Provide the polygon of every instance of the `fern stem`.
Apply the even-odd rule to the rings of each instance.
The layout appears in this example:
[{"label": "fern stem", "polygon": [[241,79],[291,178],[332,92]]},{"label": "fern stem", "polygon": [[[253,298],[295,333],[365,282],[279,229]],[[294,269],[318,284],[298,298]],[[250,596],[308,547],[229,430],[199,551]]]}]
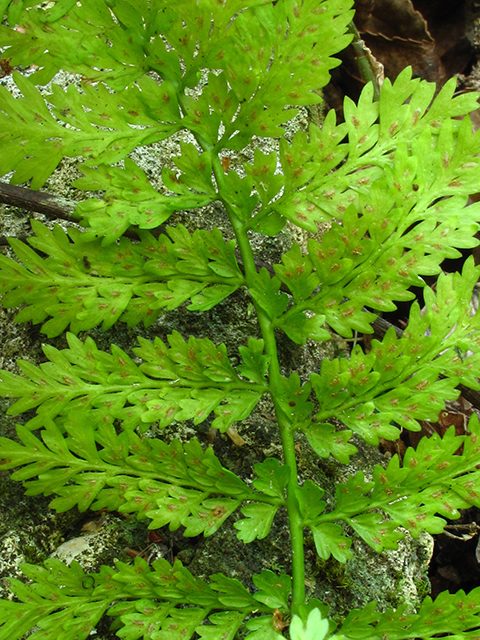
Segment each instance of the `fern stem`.
[{"label": "fern stem", "polygon": [[285,461],[290,471],[290,478],[287,487],[287,509],[289,520],[292,551],[292,576],[293,580],[292,601],[291,605],[293,614],[298,614],[300,606],[305,603],[305,579],[304,556],[304,545],[303,524],[297,499],[298,477],[294,444],[292,428],[274,398],[275,409],[281,435]]},{"label": "fern stem", "polygon": [[[292,557],[292,572],[293,584],[291,608],[293,614],[299,614],[299,609],[305,602],[304,538],[303,533],[303,523],[299,508],[297,497],[298,483],[298,476],[292,425],[277,400],[281,391],[281,376],[276,342],[273,323],[260,305],[253,301],[262,335],[265,343],[265,350],[270,358],[269,375],[270,389],[281,437],[285,462],[290,474],[288,483],[286,504],[291,535]],[[226,200],[221,197],[223,178],[223,171],[218,157],[214,157],[213,166],[220,197],[229,215],[243,261],[246,283],[249,288],[254,288],[257,271],[251,247],[247,233],[247,224],[240,221]]]},{"label": "fern stem", "polygon": [[380,89],[377,77],[372,66],[367,54],[368,50],[357,29],[353,21],[349,25],[348,30],[353,36],[352,46],[354,50],[357,64],[363,78],[367,83],[372,82],[374,93],[374,98],[377,102],[380,97]]},{"label": "fern stem", "polygon": [[[304,543],[303,526],[297,498],[298,478],[293,432],[290,422],[281,407],[277,399],[280,394],[280,370],[273,324],[265,312],[258,304],[254,302],[260,327],[265,344],[265,351],[270,357],[269,377],[271,393],[281,437],[285,463],[289,469],[290,475],[287,487],[287,499],[286,503],[290,529],[292,550],[292,576],[293,580],[292,601],[292,614],[298,614],[300,606],[305,603]],[[253,278],[256,273],[255,265],[251,248],[244,226],[232,214],[231,218],[244,264],[247,285],[253,282]]]}]

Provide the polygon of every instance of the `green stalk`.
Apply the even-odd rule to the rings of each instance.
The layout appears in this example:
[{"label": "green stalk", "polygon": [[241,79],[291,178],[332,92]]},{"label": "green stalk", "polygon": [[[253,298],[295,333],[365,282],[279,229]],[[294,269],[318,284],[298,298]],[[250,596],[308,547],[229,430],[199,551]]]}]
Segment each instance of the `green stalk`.
[{"label": "green stalk", "polygon": [[372,82],[374,93],[374,97],[375,101],[378,101],[380,97],[380,89],[378,80],[367,53],[367,49],[353,21],[349,24],[348,31],[353,35],[352,46],[355,52],[356,60],[358,67],[365,82]]},{"label": "green stalk", "polygon": [[[291,536],[292,552],[292,576],[293,580],[292,601],[292,614],[298,614],[300,606],[305,603],[305,577],[303,523],[297,498],[298,482],[298,475],[292,426],[289,419],[283,411],[277,399],[281,392],[281,377],[273,323],[265,311],[253,300],[265,345],[265,351],[270,358],[269,373],[270,392],[272,397],[282,442],[285,462],[289,469],[290,475],[287,487],[287,498],[286,503]],[[224,173],[218,157],[213,157],[213,167],[220,197],[228,213],[243,261],[246,283],[249,288],[254,288],[257,272],[251,247],[247,233],[247,224],[240,221],[228,203],[222,196],[222,190],[225,194]]]}]

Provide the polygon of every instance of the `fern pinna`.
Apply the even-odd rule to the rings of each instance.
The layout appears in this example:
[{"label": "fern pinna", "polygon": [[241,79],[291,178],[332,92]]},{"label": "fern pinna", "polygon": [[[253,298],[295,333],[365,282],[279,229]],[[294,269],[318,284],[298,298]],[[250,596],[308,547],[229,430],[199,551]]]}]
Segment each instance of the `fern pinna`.
[{"label": "fern pinna", "polygon": [[[145,521],[150,528],[181,529],[185,537],[220,535],[233,512],[241,512],[234,524],[239,544],[266,538],[279,511],[288,514],[292,576],[266,569],[251,577],[252,585],[218,573],[206,581],[194,576],[179,560],[121,563],[92,574],[50,558],[43,566],[22,565],[27,581],[9,581],[15,598],[0,601],[0,640],[16,640],[32,629],[35,640],[79,640],[87,638],[106,613],[119,638],[154,640],[207,639],[296,640],[476,638],[479,634],[480,591],[441,594],[433,603],[428,597],[416,613],[406,607],[377,613],[374,603],[335,622],[327,604],[305,592],[304,536],[310,536],[320,559],[346,563],[354,554],[351,531],[377,552],[396,548],[401,537],[442,532],[446,521],[472,505],[480,506],[479,421],[474,415],[464,436],[456,436],[453,427],[379,466],[369,478],[361,471],[338,483],[331,499],[313,479],[299,480],[296,443],[301,436],[318,457],[348,464],[360,439],[372,445],[399,438],[400,429],[420,430],[420,420],[434,420],[462,384],[478,390],[480,326],[469,300],[480,273],[470,257],[460,273],[442,274],[441,263],[476,245],[480,205],[466,203],[479,181],[480,133],[473,134],[469,113],[478,107],[476,94],[456,95],[453,79],[435,96],[435,87],[402,71],[393,84],[385,79],[378,102],[369,83],[356,103],[346,98],[342,123],[329,111],[321,127],[311,123],[288,140],[283,127],[304,107],[322,104],[320,91],[339,62],[333,56],[349,45],[353,0],[99,0],[3,1],[0,46],[14,69],[15,89],[0,89],[0,174],[39,190],[65,158],[77,158],[82,175],[72,186],[89,194],[75,207],[79,225],[65,230],[32,221],[34,235],[25,242],[11,238],[12,257],[0,256],[0,286],[3,308],[21,307],[15,321],[36,323],[50,340],[68,330],[66,348],[45,345],[45,363],[18,362],[22,377],[2,370],[0,394],[16,400],[8,413],[29,412],[13,439],[0,439],[1,469],[16,469],[11,478],[24,482],[28,495],[54,495],[51,506],[58,511],[107,508]],[[200,440],[160,439],[153,432],[187,421],[226,432],[245,419],[265,397],[272,401],[283,452],[254,465],[254,481],[239,478]],[[412,287],[424,287],[425,309],[413,302],[408,327],[400,337],[392,328],[368,350],[355,345],[350,356],[323,360],[319,369],[305,374],[284,368],[278,353],[279,339],[303,346],[370,332],[376,316],[414,298]],[[206,337],[161,332],[165,311],[206,312],[239,291],[247,291],[260,335],[246,338],[236,354]],[[154,342],[141,337],[128,354],[115,345],[103,352],[85,332],[118,323],[159,327]],[[288,228],[296,238],[277,264],[261,266],[252,251],[258,238],[276,236]],[[173,213],[214,205],[222,207],[225,223],[210,231],[178,222],[164,227]],[[172,159],[159,156],[155,181],[132,160],[132,152],[176,137],[180,153]],[[66,90],[57,82],[59,70],[72,75]],[[272,138],[271,150],[260,150],[258,140]],[[425,286],[424,276],[438,276],[434,289]]]}]

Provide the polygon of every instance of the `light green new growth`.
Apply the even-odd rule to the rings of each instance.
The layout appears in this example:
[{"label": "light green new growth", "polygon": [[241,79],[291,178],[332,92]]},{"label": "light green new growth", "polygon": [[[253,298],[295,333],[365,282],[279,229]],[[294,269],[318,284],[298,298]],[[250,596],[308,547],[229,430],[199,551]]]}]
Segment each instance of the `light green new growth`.
[{"label": "light green new growth", "polygon": [[[437,533],[464,508],[480,505],[480,424],[474,415],[465,436],[456,436],[453,427],[375,469],[370,480],[361,471],[336,487],[335,501],[324,501],[324,489],[309,479],[299,486],[294,435],[301,431],[316,454],[346,464],[357,450],[350,440],[354,433],[368,443],[398,439],[401,428],[420,430],[419,420],[434,420],[462,384],[479,390],[480,315],[471,313],[470,299],[480,271],[468,258],[461,274],[442,274],[441,263],[478,244],[480,204],[467,205],[468,194],[478,191],[480,133],[473,134],[469,113],[477,108],[477,94],[454,96],[455,79],[434,96],[435,86],[412,78],[408,69],[383,86],[377,102],[371,84],[365,87],[357,104],[345,99],[345,122],[337,125],[334,111],[326,115],[322,129],[313,124],[287,142],[283,127],[301,107],[321,103],[320,91],[339,62],[333,56],[348,45],[353,0],[60,0],[53,2],[0,0],[0,13],[8,18],[0,28],[0,44],[13,67],[37,66],[30,74],[14,73],[17,97],[0,87],[0,175],[11,174],[10,182],[40,189],[64,157],[78,158],[83,176],[73,186],[96,195],[82,201],[75,210],[85,230],[50,230],[36,221],[27,244],[11,238],[16,260],[0,255],[0,289],[6,309],[21,306],[16,321],[39,323],[49,339],[67,332],[68,348],[44,347],[46,361],[38,367],[20,360],[21,377],[1,372],[0,394],[16,399],[10,414],[36,409],[36,415],[18,429],[18,439],[0,439],[0,466],[26,485],[27,495],[54,495],[51,506],[58,511],[109,508],[147,521],[149,528],[182,528],[184,536],[214,535],[238,509],[243,516],[233,524],[241,544],[267,537],[277,511],[286,509],[291,533],[292,576],[265,570],[252,577],[251,591],[237,580],[215,573],[207,583],[193,576],[180,562],[134,560],[87,575],[75,561],[69,568],[56,560],[21,567],[30,584],[11,579],[15,601],[0,600],[0,640],[17,640],[34,627],[33,640],[86,640],[104,614],[115,619],[113,629],[125,640],[233,640],[240,628],[253,640],[392,640],[478,637],[480,590],[426,599],[417,613],[375,611],[375,603],[350,613],[338,629],[325,604],[305,596],[304,533],[310,531],[319,557],[344,563],[354,554],[345,524],[377,552],[394,548],[406,534]],[[135,359],[113,344],[109,354],[75,335],[101,325],[105,331],[118,321],[149,326],[167,310],[207,311],[241,288],[249,291],[262,337],[246,339],[236,355],[208,339],[174,334],[132,346]],[[208,422],[222,432],[248,417],[264,395],[273,401],[284,456],[255,464],[251,486],[224,467],[211,448],[203,449],[197,440],[165,442],[144,436],[153,422],[161,428],[183,421]],[[321,370],[302,379],[296,371],[282,374],[276,342],[281,332],[297,344],[370,332],[376,316],[414,298],[411,286],[424,286],[425,309],[413,302],[407,329],[399,339],[392,328],[366,352],[357,344],[349,359],[322,360]],[[254,234],[276,236],[288,222],[311,234],[303,251],[296,242],[271,269],[257,267],[252,250]],[[181,224],[150,233],[178,210],[193,210],[215,202],[221,204],[236,239],[226,241],[219,229],[190,231]],[[134,149],[164,140],[181,131],[190,135],[171,165],[159,158],[160,188],[128,157]],[[221,163],[259,138],[280,138],[278,152],[259,151],[236,172]],[[77,75],[66,91],[54,82],[59,69]],[[425,286],[423,276],[438,276],[435,291]],[[122,235],[131,225],[138,230],[138,242]],[[319,223],[329,227],[319,238]]]}]

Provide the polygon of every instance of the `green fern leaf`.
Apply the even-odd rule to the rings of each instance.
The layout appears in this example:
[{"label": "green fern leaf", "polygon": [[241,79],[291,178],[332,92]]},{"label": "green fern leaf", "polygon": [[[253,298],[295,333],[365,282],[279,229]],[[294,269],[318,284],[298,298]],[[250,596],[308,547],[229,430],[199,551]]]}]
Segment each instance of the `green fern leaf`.
[{"label": "green fern leaf", "polygon": [[201,306],[211,308],[236,290],[244,280],[235,258],[233,241],[225,243],[219,231],[208,232],[198,230],[191,235],[182,225],[168,230],[172,240],[164,234],[157,239],[144,231],[141,243],[135,243],[123,238],[116,244],[105,247],[98,239],[90,241],[79,230],[69,229],[72,243],[58,226],[52,232],[36,221],[31,222],[37,236],[29,239],[31,245],[49,256],[43,259],[19,240],[11,239],[11,245],[24,268],[10,258],[0,255],[0,289],[3,293],[3,306],[8,308],[28,304],[15,316],[18,322],[43,322],[50,316],[41,329],[50,337],[58,335],[70,325],[73,332],[90,329],[101,323],[104,330],[120,319],[132,326],[143,320],[146,326],[150,325],[164,309],[171,310],[191,299],[190,309],[200,306],[198,293],[204,291]]},{"label": "green fern leaf", "polygon": [[472,636],[468,630],[475,629],[478,625],[478,616],[480,609],[478,602],[479,593],[478,588],[473,590],[468,594],[461,590],[454,594],[446,592],[441,593],[433,602],[429,596],[425,600],[416,614],[407,613],[406,606],[399,607],[396,611],[390,610],[381,614],[374,612],[374,603],[364,611],[356,610],[351,611],[337,632],[338,636],[350,639],[356,638],[363,640],[382,637],[391,634],[399,640],[406,640],[413,637],[423,640],[429,640],[441,634],[452,639],[474,637],[475,631]]},{"label": "green fern leaf", "polygon": [[[378,207],[378,190],[386,191],[386,185],[375,185],[386,174],[388,185],[397,200],[395,216],[399,215],[398,206],[409,204],[406,214],[414,201],[418,215],[424,216],[439,198],[445,196],[468,195],[478,161],[466,162],[463,158],[476,156],[479,143],[476,136],[472,136],[468,118],[462,124],[451,119],[461,114],[466,115],[477,107],[475,95],[452,98],[456,83],[448,82],[432,103],[434,86],[411,79],[411,70],[405,69],[398,77],[392,87],[388,79],[382,88],[379,105],[373,102],[373,90],[368,84],[363,91],[357,107],[347,99],[345,106],[346,122],[336,126],[334,112],[328,113],[322,131],[311,124],[309,140],[299,131],[288,148],[284,143],[281,153],[282,165],[289,180],[285,190],[279,199],[273,193],[269,204],[262,200],[263,208],[250,222],[250,227],[262,231],[262,221],[274,213],[311,232],[316,232],[318,223],[341,217],[352,202],[367,213],[372,209],[379,212],[378,223],[390,218],[384,214],[393,207],[392,196]],[[415,195],[412,189],[414,182],[419,192]],[[449,146],[449,153],[439,152]],[[347,134],[348,142],[343,142]]]},{"label": "green fern leaf", "polygon": [[238,348],[244,363],[238,367],[238,370],[242,376],[252,381],[261,384],[265,381],[265,376],[268,370],[269,358],[264,352],[264,341],[251,338],[249,338],[247,346],[241,346]]},{"label": "green fern leaf", "polygon": [[[282,175],[275,173],[277,169],[277,158],[275,153],[265,154],[257,148],[254,149],[254,162],[251,164],[245,163],[244,168],[246,172],[250,177],[261,199],[262,205],[265,206],[278,194],[284,185],[285,181]],[[280,231],[282,227],[280,227],[273,235]]]},{"label": "green fern leaf", "polygon": [[126,640],[137,640],[140,638],[147,640],[152,640],[152,634],[158,633],[159,629],[163,624],[170,612],[174,609],[173,605],[158,606],[159,604],[151,600],[143,599],[139,599],[130,606],[131,612],[124,612],[126,607],[124,602],[114,605],[109,610],[108,614],[113,615],[117,614],[120,619],[123,626],[117,632],[117,636]]},{"label": "green fern leaf", "polygon": [[[397,542],[405,536],[397,530],[398,525],[396,521],[386,520],[382,514],[374,513],[364,513],[349,519],[349,523],[358,535],[371,547],[379,553],[386,549],[398,549]],[[433,532],[433,527],[428,529]]]},{"label": "green fern leaf", "polygon": [[253,576],[253,582],[259,590],[254,595],[255,599],[267,605],[272,608],[279,609],[288,610],[288,605],[291,589],[291,577],[285,574],[277,575],[269,570],[263,570],[260,574]]},{"label": "green fern leaf", "polygon": [[[435,420],[445,401],[456,397],[458,393],[455,388],[461,379],[477,388],[477,383],[472,377],[478,358],[477,332],[478,316],[471,316],[468,296],[477,277],[473,262],[468,261],[461,277],[439,276],[436,296],[426,288],[425,295],[427,312],[422,315],[416,303],[412,307],[408,328],[400,340],[396,338],[393,329],[386,334],[382,342],[373,339],[371,352],[365,356],[359,347],[354,349],[350,361],[322,361],[322,375],[311,374],[313,387],[322,408],[330,406],[331,410],[321,410],[315,417],[320,421],[336,416],[370,443],[377,443],[378,436],[394,439],[399,436],[392,420],[410,430],[419,430],[418,420]],[[460,368],[459,346],[472,352]],[[302,424],[302,429],[306,434],[309,428]],[[357,402],[359,397],[365,398],[365,403]],[[446,378],[439,380],[440,374]],[[318,428],[314,424],[313,433]]]},{"label": "green fern leaf", "polygon": [[207,609],[190,608],[186,609],[173,609],[171,613],[162,625],[162,629],[156,633],[156,637],[160,640],[186,640],[192,638],[198,625],[202,622],[208,613]]},{"label": "green fern leaf", "polygon": [[299,303],[309,298],[320,282],[321,274],[314,272],[312,263],[307,257],[303,257],[298,245],[294,244],[291,250],[285,253],[282,257],[283,265],[275,265],[275,272],[282,282],[288,286],[291,291],[294,298],[295,302]]},{"label": "green fern leaf", "polygon": [[[0,640],[29,635],[38,640],[87,640],[105,611],[115,621],[111,630],[127,640],[232,640],[237,632],[251,640],[279,640],[290,633],[292,640],[393,640],[477,637],[479,593],[444,595],[409,615],[405,606],[379,615],[372,604],[347,616],[337,636],[326,604],[306,597],[301,545],[306,527],[321,559],[345,563],[354,555],[351,530],[377,552],[395,548],[402,536],[442,532],[446,521],[472,505],[480,508],[480,421],[474,415],[464,436],[458,438],[453,427],[386,463],[338,482],[333,500],[298,468],[295,432],[300,430],[317,456],[347,464],[357,448],[350,442],[354,432],[368,443],[397,438],[401,428],[416,430],[458,395],[459,382],[480,390],[480,313],[473,313],[471,299],[480,271],[469,258],[461,274],[443,275],[442,263],[477,245],[480,204],[467,205],[467,197],[476,190],[480,165],[480,133],[473,134],[469,113],[477,108],[477,95],[455,95],[454,78],[439,91],[404,70],[378,94],[368,83],[356,104],[347,98],[341,125],[331,111],[321,128],[313,125],[258,152],[240,168],[238,153],[255,139],[281,136],[299,108],[319,103],[337,54],[351,41],[352,0],[55,0],[0,0],[0,49],[15,68],[33,66],[28,76],[15,73],[16,91],[0,91],[0,174],[41,187],[64,157],[79,158],[85,176],[73,186],[96,194],[76,207],[86,231],[49,229],[34,221],[35,236],[26,244],[13,239],[14,260],[0,255],[0,288],[4,308],[21,307],[15,321],[39,323],[50,338],[69,328],[68,348],[44,347],[46,361],[37,366],[28,360],[17,363],[22,375],[1,372],[0,394],[16,399],[9,413],[36,412],[14,439],[0,438],[0,467],[24,484],[28,495],[50,495],[53,509],[110,509],[190,537],[215,535],[231,515],[240,542],[265,539],[281,506],[291,528],[293,578],[266,570],[254,577],[252,593],[237,580],[216,573],[208,582],[195,577],[179,562],[136,560],[90,574],[50,559],[42,566],[23,565],[28,584],[12,580],[14,602],[0,600]],[[195,312],[212,309],[243,285],[252,299],[262,336],[239,346],[239,365],[222,344],[174,333],[151,343],[141,337],[133,355],[113,345],[107,354],[88,337],[83,343],[74,334],[101,325],[105,331],[118,321],[148,326],[164,312],[184,307]],[[256,476],[245,482],[222,466],[212,447],[143,437],[154,421],[160,429],[184,420],[196,427],[207,420],[222,433],[249,416],[267,392],[272,397],[284,453],[254,466]],[[424,287],[424,309],[413,303],[407,328],[399,338],[392,329],[364,351],[356,344],[348,357],[323,362],[306,380],[286,369],[285,345],[277,343],[278,328],[297,345],[330,339],[330,329],[347,338],[357,331],[372,333],[374,316],[414,297],[413,286]],[[235,240],[225,241],[219,229],[191,232],[180,224],[155,237],[146,231],[160,226],[174,213],[215,203],[227,214]],[[317,236],[290,248],[272,270],[255,268],[252,232],[276,236],[289,222]],[[154,182],[128,157],[134,150],[175,136],[181,150],[178,157],[162,157]],[[81,79],[81,84],[38,90],[60,70]],[[138,242],[122,237],[131,226],[138,227]],[[439,275],[434,291],[425,286],[424,277]],[[235,254],[237,242],[246,275],[240,270]]]},{"label": "green fern leaf", "polygon": [[320,608],[311,608],[304,624],[300,616],[294,615],[289,629],[291,640],[322,640],[327,636],[333,640],[342,640],[343,636],[332,636],[328,634],[332,626],[331,621],[323,617]]},{"label": "green fern leaf", "polygon": [[[378,236],[378,219],[371,210],[359,215],[353,206],[348,208],[343,217],[342,225],[333,224],[331,229],[323,235],[321,242],[309,240],[309,256],[302,256],[296,246],[283,257],[286,266],[274,266],[278,275],[291,291],[296,302],[277,324],[288,333],[288,327],[298,319],[303,317],[304,330],[300,323],[298,334],[305,330],[305,336],[314,338],[314,334],[308,335],[307,319],[303,311],[307,309],[318,314],[317,321],[319,331],[322,316],[337,333],[346,337],[351,336],[353,330],[371,332],[368,326],[375,316],[364,310],[365,306],[382,311],[391,311],[396,308],[394,301],[412,299],[411,286],[424,286],[421,276],[439,273],[441,262],[448,257],[459,257],[458,247],[475,246],[477,223],[467,224],[456,215],[439,221],[436,209],[428,213],[433,216],[416,224],[412,230],[402,226],[395,231],[393,220],[384,219],[386,229],[390,225],[390,238]],[[371,191],[378,194],[381,201],[389,198],[387,190],[380,192],[385,186],[380,184]],[[473,221],[479,214],[468,207],[466,216]],[[406,219],[411,225],[416,222],[412,211]],[[316,287],[321,282],[323,286],[317,294]],[[325,335],[320,333],[318,339],[325,339]],[[288,334],[297,342],[298,336]],[[382,253],[376,248],[382,243]],[[397,223],[400,214],[397,208]]]},{"label": "green fern leaf", "polygon": [[[234,46],[226,65],[229,83],[240,98],[250,98],[256,89],[255,98],[263,101],[268,106],[273,103],[280,106],[312,103],[316,96],[312,96],[312,90],[323,87],[329,81],[329,70],[339,63],[330,56],[341,50],[352,37],[345,35],[346,27],[353,14],[348,9],[351,3],[320,3],[308,2],[299,7],[292,2],[285,2],[276,7],[268,5],[256,8],[252,14],[240,15],[234,23],[235,30],[232,36]],[[298,59],[299,37],[306,38],[315,45],[308,56]],[[240,65],[238,53],[240,48],[245,49],[248,44],[248,60],[251,66],[251,71]],[[274,53],[273,61],[266,60],[267,56],[258,55],[259,50],[273,47]],[[273,82],[279,82],[284,91],[276,91]],[[259,81],[261,77],[266,78],[259,87]],[[250,82],[245,83],[246,77],[250,77]],[[323,37],[319,40],[320,32]]]},{"label": "green fern leaf", "polygon": [[[129,226],[136,225],[141,229],[148,229],[161,226],[175,210],[193,208],[209,204],[213,198],[210,188],[207,194],[195,193],[187,188],[184,194],[176,196],[163,195],[153,188],[143,171],[127,157],[124,168],[101,165],[93,169],[82,167],[82,173],[86,176],[75,181],[73,185],[86,191],[100,190],[105,192],[103,197],[85,200],[77,205],[75,215],[82,217],[82,224],[89,227],[84,238],[94,239],[100,235],[105,237],[101,245],[107,246],[119,238]],[[182,177],[177,177],[177,181],[182,181]]]},{"label": "green fern leaf", "polygon": [[342,528],[338,524],[327,523],[318,525],[309,525],[313,535],[316,549],[319,556],[324,560],[328,559],[331,555],[338,561],[344,563],[349,559],[353,557],[353,553],[350,548],[352,540],[344,536]]},{"label": "green fern leaf", "polygon": [[191,515],[183,519],[183,525],[186,527],[183,535],[187,537],[193,537],[203,533],[206,537],[211,535],[217,531],[228,517],[240,506],[242,502],[224,498],[212,498],[204,500],[198,507],[194,505],[191,511]]},{"label": "green fern leaf", "polygon": [[242,623],[244,618],[243,614],[235,612],[222,612],[220,613],[213,614],[208,618],[212,625],[213,626],[208,626],[204,625],[196,628],[196,631],[200,638],[204,640],[234,640],[236,634]]},{"label": "green fern leaf", "polygon": [[245,518],[234,523],[235,528],[238,530],[237,537],[245,543],[249,543],[256,539],[263,539],[268,535],[275,515],[279,506],[263,503],[252,503],[244,506],[241,510]]},{"label": "green fern leaf", "polygon": [[[11,579],[11,587],[20,602],[0,600],[0,639],[5,640],[17,640],[35,626],[41,627],[31,636],[47,640],[86,640],[104,612],[119,620],[120,625],[117,635],[128,640],[136,640],[141,637],[179,639],[192,637],[195,632],[207,639],[231,638],[246,616],[255,612],[268,613],[274,608],[261,603],[252,597],[239,581],[219,574],[212,575],[210,584],[195,578],[177,559],[173,566],[164,560],[157,560],[150,566],[140,558],[136,558],[132,566],[117,561],[116,570],[103,566],[99,574],[85,574],[75,560],[69,568],[56,559],[47,560],[44,567],[25,564],[21,567],[25,575],[33,581],[33,585],[26,585],[18,579]],[[202,624],[208,617],[213,626]]]},{"label": "green fern leaf", "polygon": [[259,477],[253,481],[253,485],[257,490],[262,492],[269,496],[278,498],[283,501],[285,494],[285,489],[288,482],[289,472],[288,467],[280,465],[276,458],[268,458],[262,463],[254,465],[255,472]]},{"label": "green fern leaf", "polygon": [[221,574],[215,574],[210,576],[211,581],[210,588],[219,594],[217,597],[220,603],[226,607],[231,608],[235,607],[256,610],[259,604],[249,592],[237,579],[229,578]]},{"label": "green fern leaf", "polygon": [[[213,28],[206,29],[202,8],[179,2],[167,10],[158,3],[140,8],[124,2],[110,7],[90,0],[77,7],[74,3],[56,3],[53,10],[37,7],[24,12],[21,3],[8,18],[27,25],[19,32],[4,26],[0,32],[0,44],[6,45],[14,65],[34,63],[43,69],[35,75],[37,83],[47,83],[60,67],[96,81],[101,80],[118,92],[114,97],[101,82],[94,88],[86,83],[82,95],[72,85],[67,94],[54,85],[50,101],[56,109],[54,115],[72,127],[66,129],[50,114],[43,100],[29,81],[18,77],[17,82],[24,95],[23,101],[11,99],[6,92],[2,95],[5,127],[10,133],[3,142],[5,151],[0,173],[15,171],[13,182],[18,183],[33,178],[32,187],[37,188],[43,184],[63,157],[82,155],[92,164],[117,162],[139,145],[161,140],[178,130],[180,117],[175,97],[182,95],[183,125],[213,145],[217,141],[220,118],[228,129],[223,136],[227,145],[231,136],[277,135],[283,131],[277,125],[289,120],[296,112],[283,110],[284,104],[304,104],[320,101],[315,91],[328,81],[328,70],[337,64],[330,56],[343,48],[350,37],[343,35],[351,16],[344,6],[331,1],[320,7],[313,3],[305,4],[300,11],[291,1],[274,6],[253,7],[245,12],[212,4]],[[201,69],[210,66],[223,67],[226,78],[217,81],[196,99],[183,95],[183,88],[197,85]],[[204,153],[194,172],[192,162],[182,166],[191,187],[198,186],[199,177],[203,175],[201,190],[212,188],[209,155]],[[169,205],[158,198],[156,204],[139,210],[143,223],[152,226],[169,215]],[[108,235],[107,220],[123,212],[118,203],[112,202],[106,207],[99,225]],[[267,71],[268,56],[258,55],[265,47],[275,49],[274,61],[262,86],[254,78]],[[298,54],[298,37],[312,41],[311,53],[306,59]],[[159,87],[144,74],[155,69],[165,82]],[[237,102],[247,100],[236,116],[229,94],[234,94]],[[160,29],[173,48],[180,46],[179,52],[168,51],[159,35]],[[213,103],[220,105],[220,114],[209,112]],[[291,90],[280,94],[271,83]],[[168,106],[154,110],[150,108],[151,102]],[[279,84],[279,76],[285,75],[287,61],[291,70]],[[179,61],[180,56],[186,68],[182,78]],[[233,25],[227,33],[226,27],[233,15]],[[182,155],[190,156],[186,144]],[[247,56],[237,54],[239,46]],[[26,132],[25,122],[33,122]],[[46,21],[50,29],[42,28]]]},{"label": "green fern leaf", "polygon": [[[470,421],[469,428],[470,436],[457,437],[453,426],[441,438],[435,434],[431,439],[423,439],[416,451],[408,448],[401,468],[397,455],[393,457],[385,469],[378,465],[374,468],[373,481],[366,481],[362,471],[349,478],[348,482],[336,486],[336,507],[328,514],[319,512],[317,516],[307,505],[307,523],[313,531],[318,551],[326,558],[330,552],[335,555],[329,536],[336,531],[339,536],[341,531],[339,525],[332,525],[332,521],[344,520],[371,546],[379,552],[384,548],[397,548],[397,541],[403,538],[407,529],[416,539],[423,530],[432,533],[441,533],[446,523],[445,518],[455,519],[460,516],[459,510],[480,503],[480,476],[476,467],[479,448],[480,425],[475,415]],[[458,454],[459,448],[465,440],[463,453]]]},{"label": "green fern leaf", "polygon": [[322,498],[324,495],[324,491],[311,480],[307,479],[297,490],[297,496],[299,504],[300,513],[305,524],[312,522],[323,512],[326,506],[326,502]]},{"label": "green fern leaf", "polygon": [[317,455],[323,458],[327,458],[331,455],[343,464],[349,464],[350,456],[357,452],[357,448],[353,445],[349,443],[352,433],[352,431],[344,429],[338,431],[332,424],[326,423],[305,423],[303,427],[300,426],[310,445]]},{"label": "green fern leaf", "polygon": [[280,316],[285,310],[288,304],[288,299],[287,295],[283,293],[279,293],[281,283],[278,277],[270,278],[268,271],[262,267],[256,278],[256,282],[254,287],[250,288],[250,293],[254,299],[268,314],[272,319]]},{"label": "green fern leaf", "polygon": [[296,371],[289,378],[281,377],[280,380],[278,401],[283,411],[289,418],[293,425],[309,417],[313,409],[313,405],[309,400],[311,392],[311,387],[310,383],[301,385],[300,377]]},{"label": "green fern leaf", "polygon": [[[110,13],[106,4],[93,2],[88,0],[80,6],[70,2],[58,2],[46,8],[38,2],[21,3],[12,3],[16,10],[14,15],[9,11],[8,18],[11,28],[3,26],[0,32],[0,41],[3,46],[8,46],[8,56],[14,60],[14,66],[27,66],[33,63],[40,69],[36,74],[35,80],[37,84],[47,84],[60,68],[75,73],[80,73],[92,80],[107,79],[113,89],[121,90],[130,82],[137,80],[149,68],[145,63],[141,40],[116,22],[114,14]],[[151,30],[151,21],[158,12],[154,11],[147,21]],[[17,31],[12,28],[17,24],[23,26],[23,31]],[[98,68],[104,68],[103,74]],[[140,33],[144,30],[141,24]],[[48,23],[47,30],[44,23]]]},{"label": "green fern leaf", "polygon": [[45,429],[40,432],[41,440],[24,427],[18,426],[18,435],[23,445],[5,438],[0,441],[2,456],[0,466],[5,469],[17,468],[12,477],[25,483],[28,495],[57,494],[50,506],[60,512],[77,506],[81,512],[89,508],[99,509],[106,507],[152,520],[149,528],[157,528],[169,524],[171,531],[182,525],[187,527],[187,535],[211,535],[221,526],[227,517],[247,499],[278,503],[282,502],[261,484],[257,488],[262,494],[252,491],[235,475],[222,467],[210,448],[204,452],[195,439],[182,446],[177,440],[168,445],[159,440],[143,441],[132,432],[123,432],[117,435],[112,425],[103,424],[95,431],[87,421],[67,422],[64,433],[51,421],[45,420]]},{"label": "green fern leaf", "polygon": [[25,632],[36,626],[41,628],[35,635],[42,640],[53,640],[58,637],[64,640],[85,640],[96,625],[110,604],[110,599],[98,599],[94,597],[94,581],[87,580],[87,576],[75,560],[69,569],[59,561],[51,558],[45,564],[45,568],[32,565],[21,565],[25,575],[36,581],[31,587],[16,579],[10,580],[10,587],[20,602],[14,602],[7,600],[0,600],[0,640],[16,640],[22,637]]},{"label": "green fern leaf", "polygon": [[[123,99],[109,93],[102,84],[94,88],[86,85],[82,94],[71,84],[66,93],[57,85],[52,85],[52,94],[47,97],[47,101],[56,107],[51,114],[43,97],[35,87],[32,80],[15,73],[13,78],[24,98],[13,99],[3,86],[0,92],[1,115],[0,122],[3,131],[7,132],[2,138],[2,160],[0,167],[0,175],[15,171],[10,183],[19,184],[32,179],[31,187],[38,190],[53,172],[63,157],[84,156],[90,164],[111,163],[118,162],[139,145],[165,139],[180,128],[176,122],[163,123],[148,117],[145,112],[146,106],[141,100],[141,93],[132,89]],[[132,127],[132,117],[123,109],[119,109],[123,101],[127,102],[130,112],[144,114],[137,120],[141,127]],[[66,128],[60,121],[72,126]]]},{"label": "green fern leaf", "polygon": [[248,629],[253,631],[246,636],[246,640],[281,640],[284,636],[274,628],[274,619],[270,616],[262,616],[248,621],[245,626]]}]

